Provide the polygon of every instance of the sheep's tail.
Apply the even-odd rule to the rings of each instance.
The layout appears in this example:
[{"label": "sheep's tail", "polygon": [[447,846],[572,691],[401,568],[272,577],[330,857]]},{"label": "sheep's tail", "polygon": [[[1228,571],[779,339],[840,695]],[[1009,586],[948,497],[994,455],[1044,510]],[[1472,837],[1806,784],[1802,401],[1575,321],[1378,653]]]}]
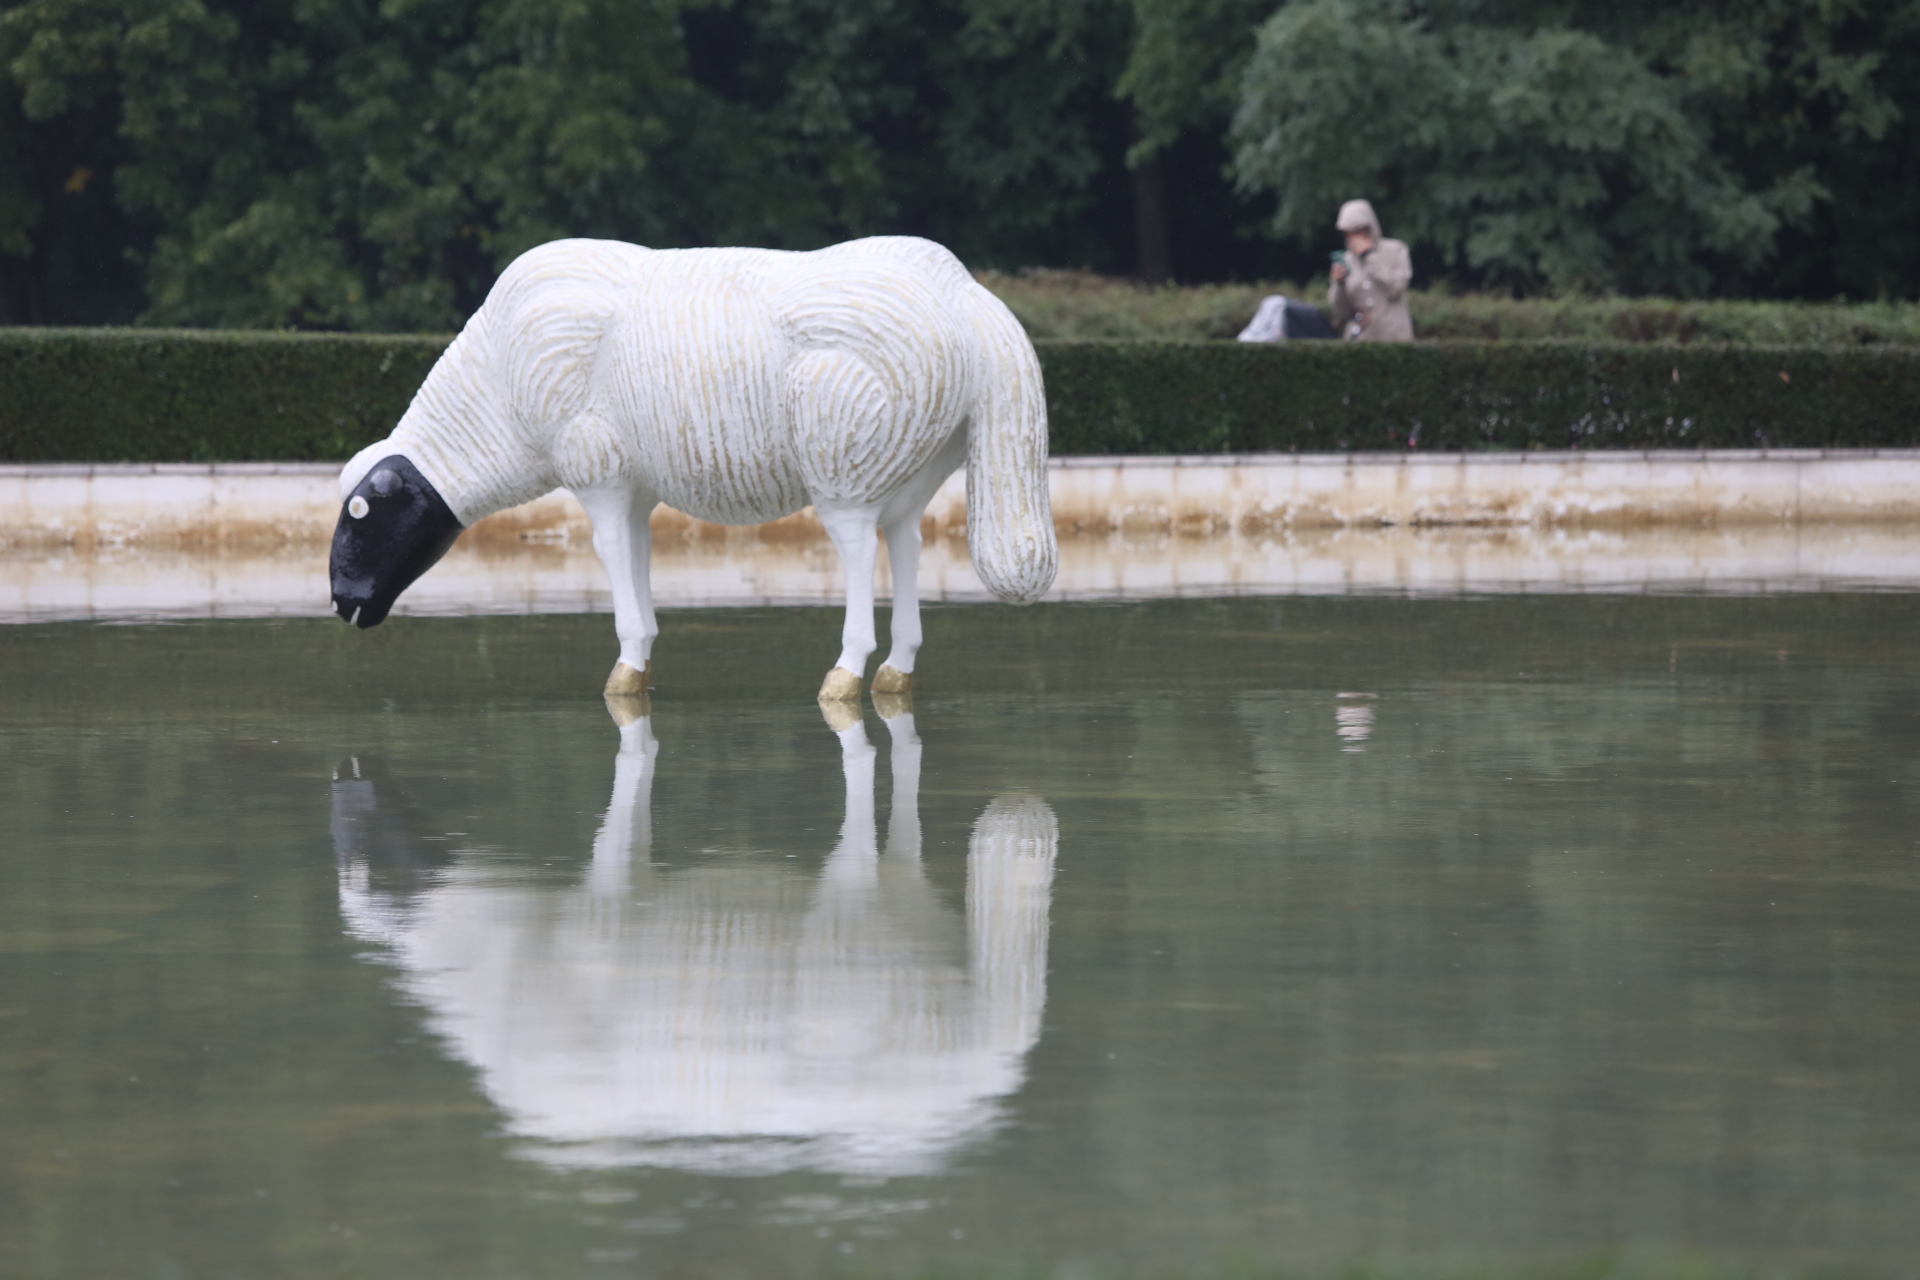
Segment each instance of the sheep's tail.
[{"label": "sheep's tail", "polygon": [[1033,345],[1017,320],[998,299],[976,284],[976,324],[983,338],[982,386],[971,421],[967,475],[967,530],[972,561],[979,578],[999,599],[1016,604],[1033,603],[1049,589],[1056,575],[1058,552],[1049,494],[1047,413],[1041,370]]}]

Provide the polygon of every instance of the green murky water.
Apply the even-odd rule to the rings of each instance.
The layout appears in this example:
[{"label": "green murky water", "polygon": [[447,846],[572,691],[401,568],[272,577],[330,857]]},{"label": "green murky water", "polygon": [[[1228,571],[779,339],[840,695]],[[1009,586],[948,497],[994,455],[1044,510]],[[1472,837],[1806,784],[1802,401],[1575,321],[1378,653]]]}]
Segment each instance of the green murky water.
[{"label": "green murky water", "polygon": [[619,730],[596,694],[612,651],[607,618],[401,620],[363,636],[331,622],[0,628],[0,1277],[747,1276],[1032,1272],[1084,1275],[1466,1264],[1504,1270],[1594,1252],[1909,1275],[1920,1255],[1920,689],[1913,667],[1920,598],[1858,596],[1757,599],[1312,600],[933,611],[914,712],[836,735],[809,697],[836,645],[837,614],[798,610],[669,615],[651,716]]}]

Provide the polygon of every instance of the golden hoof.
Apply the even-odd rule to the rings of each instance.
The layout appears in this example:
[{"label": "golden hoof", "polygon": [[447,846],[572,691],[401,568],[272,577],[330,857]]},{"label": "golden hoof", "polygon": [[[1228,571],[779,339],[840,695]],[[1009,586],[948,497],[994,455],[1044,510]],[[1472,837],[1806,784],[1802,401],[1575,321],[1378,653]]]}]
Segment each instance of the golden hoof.
[{"label": "golden hoof", "polygon": [[857,701],[861,695],[862,681],[860,676],[837,665],[828,672],[817,697],[822,701]]},{"label": "golden hoof", "polygon": [[911,714],[915,711],[911,693],[885,693],[876,688],[873,693],[872,701],[876,713],[884,720],[891,720],[903,714]]},{"label": "golden hoof", "polygon": [[818,703],[824,719],[829,728],[837,734],[858,726],[863,718],[860,705],[857,700],[833,700],[822,697]]},{"label": "golden hoof", "polygon": [[888,694],[911,695],[913,674],[902,672],[890,665],[882,665],[875,674],[871,686],[874,694]]},{"label": "golden hoof", "polygon": [[635,669],[623,661],[617,663],[607,680],[603,693],[609,697],[634,697],[646,695],[650,686],[650,661],[644,671]]},{"label": "golden hoof", "polygon": [[609,713],[617,727],[625,728],[650,715],[650,698],[644,691],[638,694],[605,694],[604,700]]}]

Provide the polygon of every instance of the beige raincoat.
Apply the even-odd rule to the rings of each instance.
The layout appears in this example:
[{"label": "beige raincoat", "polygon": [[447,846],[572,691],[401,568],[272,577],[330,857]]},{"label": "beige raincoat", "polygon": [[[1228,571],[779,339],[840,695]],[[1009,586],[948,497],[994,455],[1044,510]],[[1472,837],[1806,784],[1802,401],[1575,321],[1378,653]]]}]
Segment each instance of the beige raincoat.
[{"label": "beige raincoat", "polygon": [[1355,199],[1342,206],[1336,225],[1340,231],[1370,230],[1377,244],[1364,255],[1347,255],[1348,276],[1332,283],[1329,292],[1334,327],[1345,335],[1350,321],[1359,316],[1362,326],[1355,338],[1368,341],[1412,341],[1415,335],[1405,296],[1412,274],[1409,249],[1404,242],[1385,238],[1369,201]]}]

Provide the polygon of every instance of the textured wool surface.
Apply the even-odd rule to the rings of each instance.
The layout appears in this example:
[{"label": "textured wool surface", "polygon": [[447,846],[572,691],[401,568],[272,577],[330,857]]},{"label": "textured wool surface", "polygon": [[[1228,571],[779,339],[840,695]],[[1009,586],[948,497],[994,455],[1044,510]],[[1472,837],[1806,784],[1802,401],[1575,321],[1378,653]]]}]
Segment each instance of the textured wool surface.
[{"label": "textured wool surface", "polygon": [[808,253],[729,249],[655,251],[612,241],[566,240],[542,246],[517,259],[432,370],[391,436],[362,450],[342,471],[343,495],[384,455],[403,453],[428,477],[464,524],[562,486],[580,493],[625,491],[642,512],[659,500],[700,519],[738,525],[777,519],[806,507],[867,515],[882,526],[911,515],[964,458],[968,468],[970,549],[981,578],[1001,598],[1027,602],[1052,581],[1056,554],[1046,486],[1046,407],[1038,360],[1019,322],[942,247],[913,238],[877,238]]}]

